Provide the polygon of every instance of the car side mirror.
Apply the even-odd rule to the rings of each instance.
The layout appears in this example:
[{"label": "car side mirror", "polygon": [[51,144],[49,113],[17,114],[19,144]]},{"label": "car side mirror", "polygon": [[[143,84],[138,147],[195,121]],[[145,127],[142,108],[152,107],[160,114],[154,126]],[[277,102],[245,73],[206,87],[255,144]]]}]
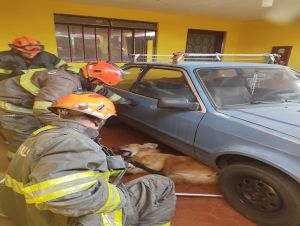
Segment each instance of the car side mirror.
[{"label": "car side mirror", "polygon": [[168,98],[164,97],[160,99],[159,98],[157,105],[158,108],[169,108],[174,109],[189,110],[194,111],[198,110],[200,106],[198,103],[194,102],[190,102],[188,99],[184,98]]}]

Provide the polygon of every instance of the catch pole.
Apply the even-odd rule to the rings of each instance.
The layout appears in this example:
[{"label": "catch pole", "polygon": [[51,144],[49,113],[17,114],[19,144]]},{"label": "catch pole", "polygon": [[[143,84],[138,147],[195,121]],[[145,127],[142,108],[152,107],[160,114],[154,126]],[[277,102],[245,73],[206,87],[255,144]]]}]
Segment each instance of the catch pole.
[{"label": "catch pole", "polygon": [[213,198],[222,198],[225,196],[218,194],[209,194],[193,193],[174,193],[177,195],[175,196],[191,197],[198,197]]}]

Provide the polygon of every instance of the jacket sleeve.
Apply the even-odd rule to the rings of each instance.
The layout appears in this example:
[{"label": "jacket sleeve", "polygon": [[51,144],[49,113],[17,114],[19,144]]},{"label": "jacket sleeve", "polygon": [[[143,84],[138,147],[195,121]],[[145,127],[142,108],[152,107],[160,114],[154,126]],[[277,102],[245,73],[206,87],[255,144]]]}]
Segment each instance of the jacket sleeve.
[{"label": "jacket sleeve", "polygon": [[15,63],[13,58],[6,52],[8,51],[3,51],[5,52],[0,52],[0,81],[11,77],[23,74],[23,72],[18,68],[16,63]]},{"label": "jacket sleeve", "polygon": [[51,53],[44,51],[43,53],[45,57],[48,60],[45,60],[46,68],[48,69],[52,69],[57,68],[66,67],[67,65],[65,61],[59,58],[55,55]]},{"label": "jacket sleeve", "polygon": [[[34,116],[40,120],[44,124],[49,124],[55,119],[57,119],[57,115],[49,111],[48,108],[54,102],[58,99],[63,96],[71,93],[77,90],[81,87],[79,80],[73,79],[69,76],[57,74],[57,75],[48,76],[46,80],[42,82],[41,87],[39,92],[35,98],[33,108],[33,112]],[[41,73],[47,73],[46,71]]]},{"label": "jacket sleeve", "polygon": [[101,166],[107,165],[104,153],[96,151],[94,147],[84,142],[84,139],[72,138],[70,140],[70,135],[65,135],[52,139],[53,144],[47,144],[51,148],[47,153],[43,152],[41,157],[37,164],[32,167],[30,177],[29,176],[31,187],[42,187],[34,192],[35,199],[25,201],[35,203],[36,207],[41,210],[47,210],[62,215],[75,217],[89,214],[110,212],[122,208],[125,204],[125,197],[122,191],[117,187],[109,183],[107,177],[103,176],[104,172],[101,174]]},{"label": "jacket sleeve", "polygon": [[1,61],[0,59],[0,81],[3,80],[4,80],[11,77],[11,75],[13,71],[14,70],[6,69],[4,65]]},{"label": "jacket sleeve", "polygon": [[106,97],[111,100],[114,104],[131,104],[128,102],[130,102],[129,100],[115,93],[105,86],[101,85],[95,87],[94,91],[101,95]]}]

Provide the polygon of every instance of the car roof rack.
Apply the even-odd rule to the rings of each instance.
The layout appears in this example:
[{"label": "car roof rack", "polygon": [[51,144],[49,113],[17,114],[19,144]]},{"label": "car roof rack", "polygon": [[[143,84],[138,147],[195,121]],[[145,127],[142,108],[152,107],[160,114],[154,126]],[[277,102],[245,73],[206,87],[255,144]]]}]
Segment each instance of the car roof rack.
[{"label": "car roof rack", "polygon": [[[131,54],[133,63],[134,62],[171,62],[175,64],[179,63],[181,61],[223,61],[223,58],[227,58],[229,59],[225,61],[229,61],[230,58],[235,60],[242,61],[256,61],[260,59],[258,58],[264,58],[267,64],[273,64],[276,62],[280,59],[280,55],[276,54],[223,54],[217,53],[213,54],[207,53],[192,53],[176,52],[178,53],[168,54],[157,55],[153,54]],[[166,61],[167,57],[171,61]]]}]

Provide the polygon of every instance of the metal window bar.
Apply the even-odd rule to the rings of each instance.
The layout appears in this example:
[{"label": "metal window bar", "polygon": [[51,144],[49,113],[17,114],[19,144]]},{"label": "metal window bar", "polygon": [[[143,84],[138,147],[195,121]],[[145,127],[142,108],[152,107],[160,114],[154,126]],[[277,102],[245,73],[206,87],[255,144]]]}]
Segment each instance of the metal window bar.
[{"label": "metal window bar", "polygon": [[167,59],[165,58],[169,57],[170,62],[174,56],[175,55],[167,54],[162,54],[158,55],[152,54],[131,54],[132,58],[132,61],[135,62],[147,62],[147,59],[151,58],[153,63],[154,62],[159,61],[160,59],[164,61],[167,61],[163,59]]},{"label": "metal window bar", "polygon": [[[212,54],[186,53],[178,52],[180,53],[166,54],[155,55],[151,54],[131,54],[133,63],[134,62],[146,62],[150,59],[152,59],[152,62],[173,62],[175,64],[181,61],[181,60],[186,61],[222,61],[224,57],[227,58],[234,58],[234,60],[243,61],[256,61],[260,59],[258,58],[265,58],[267,64],[274,64],[280,57],[280,55],[276,54],[218,54],[220,53]],[[167,58],[171,59],[167,61],[166,60]]]}]

